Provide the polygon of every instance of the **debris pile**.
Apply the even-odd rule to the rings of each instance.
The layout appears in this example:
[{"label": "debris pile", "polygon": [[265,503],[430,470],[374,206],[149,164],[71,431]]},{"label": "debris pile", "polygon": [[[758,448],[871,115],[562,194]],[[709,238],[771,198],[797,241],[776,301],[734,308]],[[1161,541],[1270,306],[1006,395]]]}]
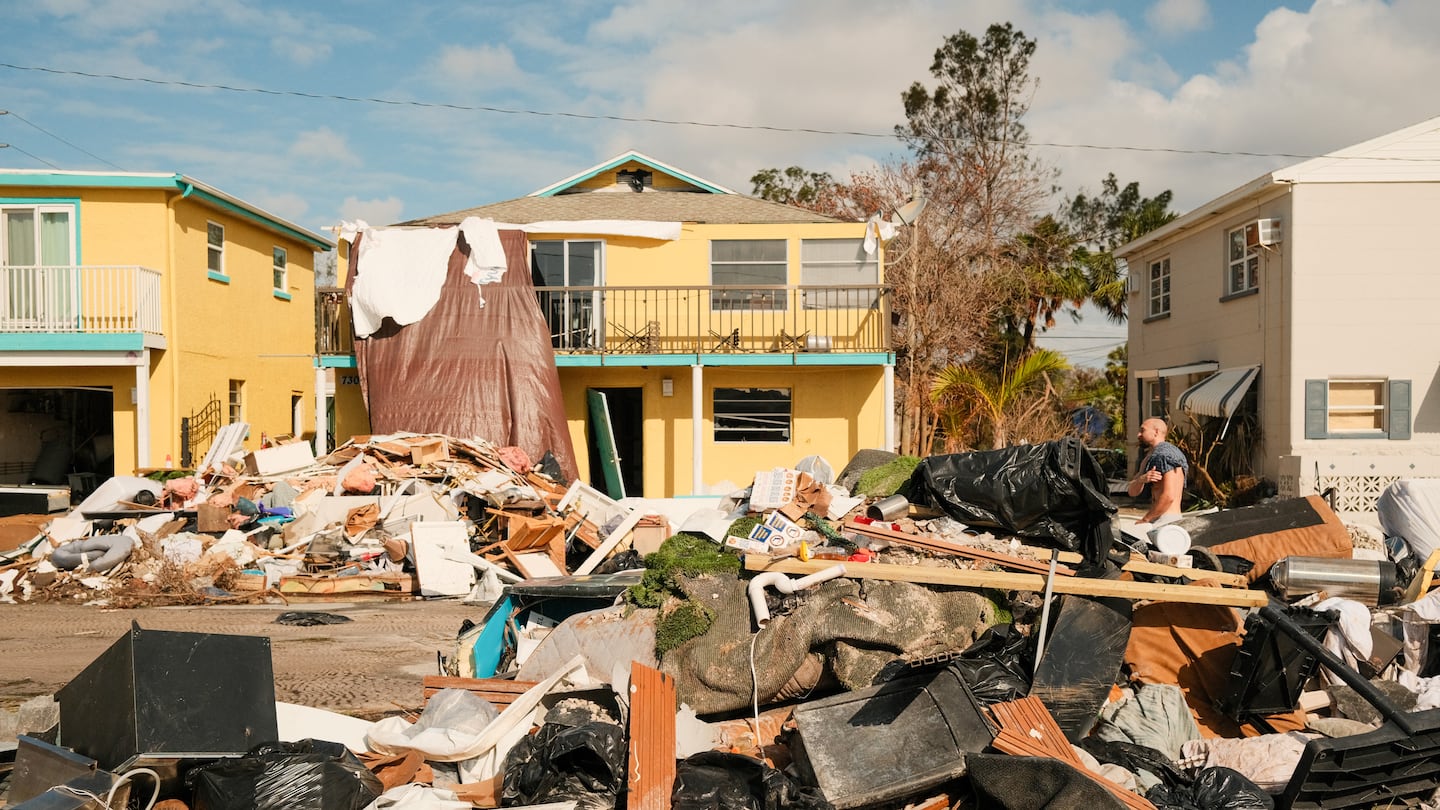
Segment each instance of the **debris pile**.
[{"label": "debris pile", "polygon": [[[885,489],[855,496],[856,462],[837,476],[822,458],[757,473],[750,487],[722,498],[616,502],[583,484],[566,485],[485,442],[406,435],[359,439],[300,469],[241,475],[224,467],[194,478],[194,491],[156,485],[157,516],[71,515],[29,554],[56,567],[45,585],[34,561],[22,573],[33,594],[84,578],[137,581],[152,589],[237,590],[236,578],[265,577],[261,591],[288,596],[287,581],[414,576],[413,593],[485,602],[422,684],[428,702],[421,714],[369,723],[320,712],[296,727],[293,707],[275,703],[252,637],[172,638],[137,627],[59,694],[59,728],[21,740],[17,762],[76,762],[73,776],[44,785],[29,780],[18,807],[47,794],[126,792],[193,807],[367,807],[896,808],[1002,807],[1215,808],[1434,806],[1440,782],[1440,656],[1431,640],[1440,621],[1440,590],[1430,590],[1440,551],[1440,491],[1402,482],[1382,497],[1379,530],[1347,526],[1318,495],[1184,517],[1137,530],[1106,497],[1099,468],[1074,441],[925,459]],[[120,745],[94,729],[159,722],[154,718],[105,716],[135,702],[96,686],[120,665],[139,661],[196,691],[244,661],[248,680],[224,686],[236,710],[195,711],[184,722],[212,741],[163,750],[127,726]],[[214,507],[209,532],[183,525],[191,502]],[[61,569],[54,552],[79,539],[79,573]],[[166,651],[216,645],[204,663],[182,663]],[[107,519],[124,528],[106,533],[68,523]],[[146,693],[148,707],[180,698]]]}]

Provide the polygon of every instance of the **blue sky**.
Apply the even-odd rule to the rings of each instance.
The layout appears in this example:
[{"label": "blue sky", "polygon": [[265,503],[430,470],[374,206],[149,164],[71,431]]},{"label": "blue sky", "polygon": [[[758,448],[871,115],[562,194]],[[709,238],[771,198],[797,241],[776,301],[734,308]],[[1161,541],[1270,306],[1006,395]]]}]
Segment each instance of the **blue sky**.
[{"label": "blue sky", "polygon": [[[1063,191],[1093,190],[1108,171],[1150,193],[1171,188],[1182,211],[1294,159],[1196,152],[1321,154],[1440,114],[1440,4],[1429,0],[967,0],[899,0],[740,0],[727,4],[673,0],[430,3],[369,0],[316,4],[231,0],[32,0],[6,4],[0,87],[0,167],[183,172],[314,229],[356,217],[386,223],[520,196],[631,148],[743,192],[760,167],[799,165],[844,176],[902,152],[888,133],[904,118],[899,93],[914,80],[926,81],[931,55],[947,34],[1009,20],[1039,43],[1030,71],[1040,82],[1027,122],[1041,157],[1058,168]],[[1119,334],[1093,316],[1055,342],[1083,361],[1100,359]],[[626,122],[604,116],[863,132],[873,137]],[[275,91],[261,94],[179,86],[180,82]],[[341,101],[331,96],[376,99],[394,103]]]}]

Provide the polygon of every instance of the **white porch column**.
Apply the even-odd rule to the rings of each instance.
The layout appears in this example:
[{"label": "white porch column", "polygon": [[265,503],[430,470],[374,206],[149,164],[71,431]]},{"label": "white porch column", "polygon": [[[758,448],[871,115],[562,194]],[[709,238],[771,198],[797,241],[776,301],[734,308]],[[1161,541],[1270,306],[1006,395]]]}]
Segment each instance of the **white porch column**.
[{"label": "white porch column", "polygon": [[150,349],[144,347],[139,354],[139,359],[135,367],[135,396],[136,442],[137,454],[136,467],[152,467],[151,450],[150,407],[150,390],[149,386],[150,366]]},{"label": "white porch column", "polygon": [[886,363],[883,367],[884,433],[884,449],[896,453],[895,420],[895,394],[894,363]]},{"label": "white porch column", "polygon": [[317,360],[315,371],[315,425],[314,448],[317,457],[321,456],[328,452],[327,441],[327,409],[326,370]]},{"label": "white porch column", "polygon": [[692,494],[697,495],[704,494],[703,457],[703,366],[698,363],[692,366],[692,382],[691,386],[692,402]]}]

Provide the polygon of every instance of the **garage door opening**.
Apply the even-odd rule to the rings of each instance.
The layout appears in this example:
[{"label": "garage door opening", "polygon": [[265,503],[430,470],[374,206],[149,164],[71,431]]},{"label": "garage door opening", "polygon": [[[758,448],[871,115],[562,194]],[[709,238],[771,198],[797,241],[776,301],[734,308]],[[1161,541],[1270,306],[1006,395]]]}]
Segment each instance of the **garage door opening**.
[{"label": "garage door opening", "polygon": [[114,475],[113,394],[110,388],[26,388],[0,389],[0,484],[22,484],[69,485],[77,497]]}]

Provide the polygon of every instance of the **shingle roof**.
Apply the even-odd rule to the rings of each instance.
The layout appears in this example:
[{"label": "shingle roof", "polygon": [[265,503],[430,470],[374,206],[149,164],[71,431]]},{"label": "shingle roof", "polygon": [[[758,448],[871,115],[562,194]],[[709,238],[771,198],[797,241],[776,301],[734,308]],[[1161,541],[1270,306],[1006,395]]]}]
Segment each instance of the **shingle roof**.
[{"label": "shingle roof", "polygon": [[403,222],[399,225],[414,226],[457,224],[470,215],[515,224],[551,221],[602,220],[602,219],[723,224],[825,223],[843,221],[800,208],[736,194],[669,192],[652,192],[638,193],[623,191],[565,194],[546,197],[529,196]]}]

